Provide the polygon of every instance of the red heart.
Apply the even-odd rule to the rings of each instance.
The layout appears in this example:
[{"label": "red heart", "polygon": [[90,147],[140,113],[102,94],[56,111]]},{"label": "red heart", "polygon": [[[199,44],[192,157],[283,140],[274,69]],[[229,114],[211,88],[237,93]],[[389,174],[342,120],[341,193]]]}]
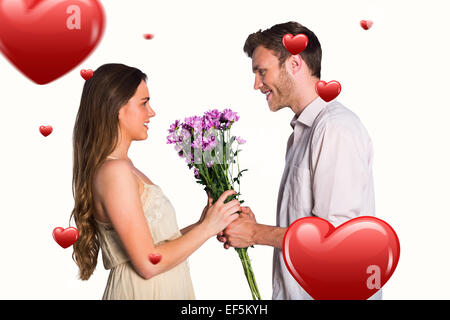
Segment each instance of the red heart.
[{"label": "red heart", "polygon": [[81,76],[86,80],[88,80],[92,77],[94,72],[92,71],[94,70],[88,69],[89,70],[82,69],[80,72]]},{"label": "red heart", "polygon": [[398,263],[400,251],[400,244],[394,229],[382,220],[372,217],[362,216],[346,222],[336,228],[326,220],[318,217],[308,217],[299,219],[289,226],[283,240],[283,255],[286,267],[301,286],[315,299],[367,299],[378,291],[389,279],[393,273]]},{"label": "red heart", "polygon": [[22,73],[36,83],[41,84],[46,84],[60,77],[74,68],[90,54],[99,42],[104,30],[104,15],[103,8],[97,0],[74,1],[68,0],[29,0],[25,1],[9,0],[0,0],[0,50],[12,64],[16,66]]},{"label": "red heart", "polygon": [[360,23],[361,27],[365,30],[366,30],[370,29],[373,24],[374,23],[370,20],[361,20]]},{"label": "red heart", "polygon": [[149,256],[148,256],[151,263],[155,265],[159,263],[161,261],[162,257],[162,255],[158,253],[155,254],[151,253],[153,254],[149,254]]},{"label": "red heart", "polygon": [[321,80],[317,82],[315,88],[317,93],[324,101],[328,102],[334,99],[339,95],[341,91],[341,87],[340,83],[334,80],[327,83],[327,82]]},{"label": "red heart", "polygon": [[52,126],[48,125],[50,126],[40,126],[39,131],[40,129],[41,134],[45,137],[52,133],[53,129]]},{"label": "red heart", "polygon": [[300,53],[305,50],[308,44],[308,39],[306,35],[302,34],[296,34],[298,35],[294,36],[291,34],[285,34],[282,39],[283,44],[288,51],[293,55],[296,55]]},{"label": "red heart", "polygon": [[66,248],[70,246],[77,241],[77,240],[79,236],[78,231],[77,229],[73,227],[69,227],[65,229],[61,227],[56,227],[53,231],[53,237],[56,242],[63,248]]},{"label": "red heart", "polygon": [[144,34],[144,38],[148,40],[153,39],[154,35],[152,34]]}]

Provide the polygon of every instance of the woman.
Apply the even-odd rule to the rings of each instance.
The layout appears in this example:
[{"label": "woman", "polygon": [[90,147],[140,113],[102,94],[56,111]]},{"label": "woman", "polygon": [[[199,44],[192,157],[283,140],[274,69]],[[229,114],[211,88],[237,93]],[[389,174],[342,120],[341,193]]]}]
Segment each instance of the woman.
[{"label": "woman", "polygon": [[147,76],[138,69],[119,64],[106,64],[96,69],[92,78],[85,82],[74,129],[73,142],[74,148],[73,189],[75,204],[72,214],[79,232],[79,238],[75,243],[73,257],[79,268],[81,280],[88,280],[96,266],[99,248],[101,248],[105,269],[111,269],[103,299],[195,299],[186,259],[208,239],[217,234],[239,216],[235,213],[240,210],[240,203],[236,199],[224,204],[226,198],[236,192],[232,190],[225,191],[213,206],[210,196],[199,221],[181,230],[178,229],[174,209],[160,188],[135,167],[127,154],[131,141],[147,139],[148,123],[155,114],[149,104],[149,95],[146,83]]}]

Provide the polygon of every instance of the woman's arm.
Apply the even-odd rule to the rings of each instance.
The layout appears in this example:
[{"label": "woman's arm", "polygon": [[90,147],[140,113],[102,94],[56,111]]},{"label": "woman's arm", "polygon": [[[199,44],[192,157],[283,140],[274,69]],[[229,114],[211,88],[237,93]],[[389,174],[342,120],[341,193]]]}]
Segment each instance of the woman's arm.
[{"label": "woman's arm", "polygon": [[181,234],[183,234],[183,235],[193,229],[194,227],[199,225],[204,219],[207,211],[209,207],[209,202],[212,200],[208,198],[208,202],[207,204],[203,210],[200,218],[199,221],[180,230]]},{"label": "woman's arm", "polygon": [[[240,205],[238,201],[234,200],[224,204],[226,197],[236,192],[227,190],[208,211],[203,222],[193,226],[184,234],[180,238],[155,246],[141,204],[138,184],[127,161],[118,160],[105,163],[100,170],[102,179],[100,181],[103,187],[100,194],[105,209],[135,269],[143,278],[147,279],[171,269],[186,259],[208,239],[223,229],[232,221],[239,216],[234,213],[240,210]],[[152,253],[159,253],[163,257],[158,264],[152,265],[147,256]]]},{"label": "woman's arm", "polygon": [[198,226],[199,223],[197,223],[199,222],[195,223],[184,228],[180,230],[180,233],[183,235],[190,231],[195,227]]}]

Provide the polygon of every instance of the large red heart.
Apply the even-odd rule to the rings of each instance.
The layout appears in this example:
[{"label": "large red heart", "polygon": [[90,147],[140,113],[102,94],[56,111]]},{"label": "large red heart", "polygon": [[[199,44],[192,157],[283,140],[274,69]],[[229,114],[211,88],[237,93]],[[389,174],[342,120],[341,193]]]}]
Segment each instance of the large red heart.
[{"label": "large red heart", "polygon": [[308,39],[306,35],[302,34],[296,34],[298,35],[294,36],[291,34],[285,34],[282,39],[283,44],[288,51],[293,55],[296,55],[300,53],[306,49],[308,43]]},{"label": "large red heart", "polygon": [[53,237],[56,242],[63,248],[66,248],[70,246],[78,240],[79,234],[77,229],[73,227],[69,227],[65,229],[61,227],[56,227],[53,231]]},{"label": "large red heart", "polygon": [[315,88],[317,93],[324,101],[328,102],[334,99],[339,95],[341,91],[341,87],[340,83],[334,80],[328,82],[328,83],[322,80],[321,80],[317,82]]},{"label": "large red heart", "polygon": [[45,84],[57,79],[71,70],[84,60],[92,51],[100,41],[104,28],[104,15],[103,8],[97,0],[0,0],[0,50],[7,58],[13,64],[25,75],[37,84]]},{"label": "large red heart", "polygon": [[361,216],[350,220],[336,228],[327,220],[316,217],[308,217],[299,219],[290,225],[284,237],[283,244],[283,255],[286,267],[299,284],[315,299],[367,299],[377,292],[389,279],[393,273],[398,263],[400,251],[400,245],[398,237],[392,227],[382,220],[374,217]]}]

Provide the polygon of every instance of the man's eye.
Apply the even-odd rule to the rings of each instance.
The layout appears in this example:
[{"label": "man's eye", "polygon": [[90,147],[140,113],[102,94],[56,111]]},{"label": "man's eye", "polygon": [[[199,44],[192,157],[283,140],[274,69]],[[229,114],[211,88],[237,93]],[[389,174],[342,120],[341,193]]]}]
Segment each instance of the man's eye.
[{"label": "man's eye", "polygon": [[259,73],[262,77],[265,73],[265,70],[259,70]]}]

